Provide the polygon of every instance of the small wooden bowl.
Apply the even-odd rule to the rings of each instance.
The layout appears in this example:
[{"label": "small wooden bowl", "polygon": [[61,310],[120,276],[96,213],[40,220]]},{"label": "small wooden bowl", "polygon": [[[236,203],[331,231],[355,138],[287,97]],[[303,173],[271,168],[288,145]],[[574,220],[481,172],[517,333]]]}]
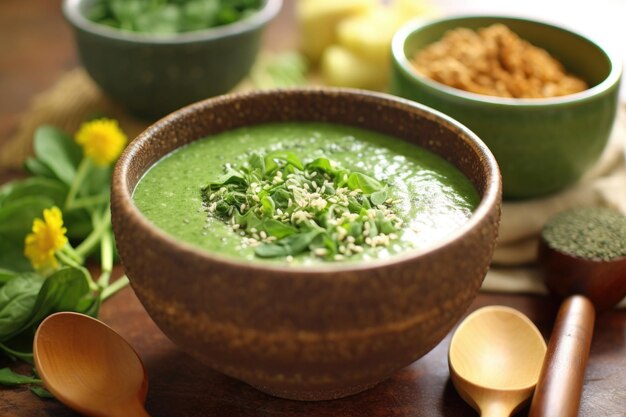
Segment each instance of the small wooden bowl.
[{"label": "small wooden bowl", "polygon": [[[395,371],[415,361],[437,345],[461,317],[477,293],[491,260],[500,219],[501,181],[496,161],[485,145],[465,127],[442,114],[421,105],[386,95],[346,89],[300,89],[221,96],[183,108],[151,126],[129,145],[116,166],[112,189],[112,216],[117,245],[132,287],[154,321],[182,350],[219,371],[279,397],[302,400],[321,400],[338,398],[364,391],[387,378]],[[204,251],[177,240],[151,224],[134,205],[131,195],[141,176],[159,159],[176,148],[206,136],[243,126],[269,122],[291,122],[296,121],[320,121],[346,124],[385,133],[432,150],[454,164],[473,182],[482,200],[468,223],[428,250],[413,251],[385,260],[353,264],[333,264],[310,267],[241,262]]]}]

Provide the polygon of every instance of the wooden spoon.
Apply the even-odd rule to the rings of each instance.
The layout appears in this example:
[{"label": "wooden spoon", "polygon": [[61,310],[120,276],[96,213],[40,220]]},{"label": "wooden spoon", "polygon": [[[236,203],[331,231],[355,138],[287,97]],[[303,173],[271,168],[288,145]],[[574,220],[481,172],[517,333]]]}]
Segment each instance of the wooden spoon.
[{"label": "wooden spoon", "polygon": [[101,417],[132,417],[149,416],[143,406],[147,392],[148,381],[144,367],[136,352],[119,334],[103,323],[86,315],[68,312],[52,314],[42,322],[35,335],[33,348],[36,368],[46,387],[55,397],[69,407],[86,416]]},{"label": "wooden spoon", "polygon": [[449,350],[449,363],[452,382],[463,399],[479,412],[482,417],[507,417],[519,410],[530,397],[537,381],[546,350],[546,345],[540,332],[524,314],[512,308],[501,306],[488,306],[471,313],[459,326],[452,337]]},{"label": "wooden spoon", "polygon": [[549,342],[545,361],[531,406],[529,417],[574,417],[578,416],[585,370],[592,338],[596,309],[600,312],[613,306],[626,296],[626,256],[605,261],[579,258],[552,248],[542,238],[539,248],[539,260],[543,267],[546,285],[550,291],[561,298],[566,297],[559,310]]}]

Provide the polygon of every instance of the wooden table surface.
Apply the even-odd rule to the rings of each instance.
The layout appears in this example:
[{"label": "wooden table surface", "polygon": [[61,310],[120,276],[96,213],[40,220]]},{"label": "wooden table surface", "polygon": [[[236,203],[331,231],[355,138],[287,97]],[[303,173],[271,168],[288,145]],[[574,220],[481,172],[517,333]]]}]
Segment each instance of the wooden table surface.
[{"label": "wooden table surface", "polygon": [[[449,380],[447,353],[450,334],[427,355],[371,390],[345,399],[326,402],[308,403],[283,400],[266,395],[242,383],[210,370],[184,354],[169,341],[150,319],[132,291],[126,288],[102,307],[101,319],[120,332],[136,349],[145,363],[150,379],[150,383],[146,406],[152,416],[214,416],[218,417],[249,416],[269,417],[324,416],[351,417],[398,416],[461,417],[477,415],[456,393]],[[0,133],[0,147],[12,134],[34,95],[49,87],[66,71],[78,65],[70,33],[60,13],[60,0],[1,0],[0,5]],[[613,310],[598,318],[584,388],[580,417],[626,417],[626,310]],[[534,295],[513,295],[480,293],[467,313],[485,305],[500,304],[516,308],[528,315],[548,338],[558,304],[548,298]],[[41,400],[24,388],[0,389],[0,417],[17,417],[72,416],[77,415],[54,400]],[[266,47],[276,51],[294,46],[293,0],[286,0],[287,7],[266,33]],[[0,182],[16,174],[0,172]],[[0,358],[0,368],[11,364]],[[519,415],[524,416],[528,410],[523,410]]]}]

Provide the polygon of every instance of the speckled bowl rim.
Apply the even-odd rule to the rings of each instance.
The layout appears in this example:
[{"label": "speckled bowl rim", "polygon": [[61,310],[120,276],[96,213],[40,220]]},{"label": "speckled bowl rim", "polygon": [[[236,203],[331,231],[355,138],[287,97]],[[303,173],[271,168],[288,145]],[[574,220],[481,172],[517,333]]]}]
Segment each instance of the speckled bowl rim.
[{"label": "speckled bowl rim", "polygon": [[[614,53],[590,38],[566,28],[543,21],[513,16],[497,15],[459,15],[426,21],[420,20],[412,20],[399,29],[393,37],[391,47],[393,60],[400,68],[404,76],[416,84],[423,84],[439,92],[440,94],[461,99],[473,104],[477,104],[526,108],[533,108],[559,106],[587,101],[605,93],[619,84],[623,69],[623,65],[620,59]],[[452,87],[446,85],[430,79],[418,73],[413,68],[405,53],[404,48],[407,39],[417,32],[445,22],[465,21],[474,19],[487,19],[497,21],[515,21],[535,25],[548,27],[562,32],[572,37],[577,38],[593,46],[606,56],[611,66],[610,72],[604,80],[591,88],[578,93],[550,98],[508,98],[477,94]]]},{"label": "speckled bowl rim", "polygon": [[86,32],[98,35],[105,38],[134,43],[170,45],[210,41],[235,35],[262,27],[275,17],[281,9],[283,0],[266,0],[262,8],[257,12],[246,18],[227,25],[195,31],[186,32],[174,35],[150,35],[115,29],[90,21],[79,11],[80,5],[86,0],[63,0],[62,10],[65,17],[71,25]]},{"label": "speckled bowl rim", "polygon": [[[500,206],[502,185],[500,173],[495,157],[481,139],[465,126],[445,114],[420,104],[391,95],[356,89],[311,87],[285,90],[270,90],[223,95],[192,104],[170,114],[149,127],[128,145],[116,164],[112,180],[112,191],[117,190],[119,215],[127,217],[129,221],[139,224],[141,228],[150,234],[150,239],[157,239],[164,242],[172,249],[172,253],[182,251],[211,263],[217,263],[234,268],[238,268],[252,277],[255,271],[274,271],[288,274],[311,275],[318,277],[320,273],[357,272],[410,262],[438,251],[455,242],[476,228],[489,217],[492,211]],[[129,189],[126,179],[129,174],[130,166],[135,155],[151,146],[151,137],[178,119],[183,118],[214,104],[225,103],[235,104],[238,100],[249,96],[315,94],[327,94],[329,93],[345,96],[364,97],[382,102],[384,106],[393,106],[416,110],[426,116],[430,116],[453,131],[479,154],[482,169],[487,171],[485,182],[485,191],[478,206],[470,218],[465,224],[434,244],[425,248],[407,251],[384,259],[350,263],[337,263],[313,265],[290,265],[238,260],[236,258],[212,253],[178,239],[151,223],[140,211],[131,199],[134,191]],[[149,169],[140,173],[140,179]]]}]

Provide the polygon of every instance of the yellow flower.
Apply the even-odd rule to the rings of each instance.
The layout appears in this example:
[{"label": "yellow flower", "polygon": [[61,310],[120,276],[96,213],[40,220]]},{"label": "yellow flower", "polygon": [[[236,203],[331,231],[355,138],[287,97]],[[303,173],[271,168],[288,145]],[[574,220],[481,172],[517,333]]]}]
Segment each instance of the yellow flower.
[{"label": "yellow flower", "polygon": [[24,253],[26,257],[30,259],[31,263],[36,269],[40,269],[48,267],[56,268],[58,264],[54,254],[67,243],[66,233],[67,229],[63,227],[63,222],[61,210],[55,206],[50,209],[44,209],[43,216],[44,220],[37,218],[33,221],[32,232],[25,237],[25,248]]},{"label": "yellow flower", "polygon": [[105,166],[110,164],[116,160],[126,145],[127,139],[126,135],[122,132],[118,125],[117,121],[110,119],[103,118],[83,123],[76,134],[75,140],[83,149],[84,154],[92,160],[96,165]]}]

